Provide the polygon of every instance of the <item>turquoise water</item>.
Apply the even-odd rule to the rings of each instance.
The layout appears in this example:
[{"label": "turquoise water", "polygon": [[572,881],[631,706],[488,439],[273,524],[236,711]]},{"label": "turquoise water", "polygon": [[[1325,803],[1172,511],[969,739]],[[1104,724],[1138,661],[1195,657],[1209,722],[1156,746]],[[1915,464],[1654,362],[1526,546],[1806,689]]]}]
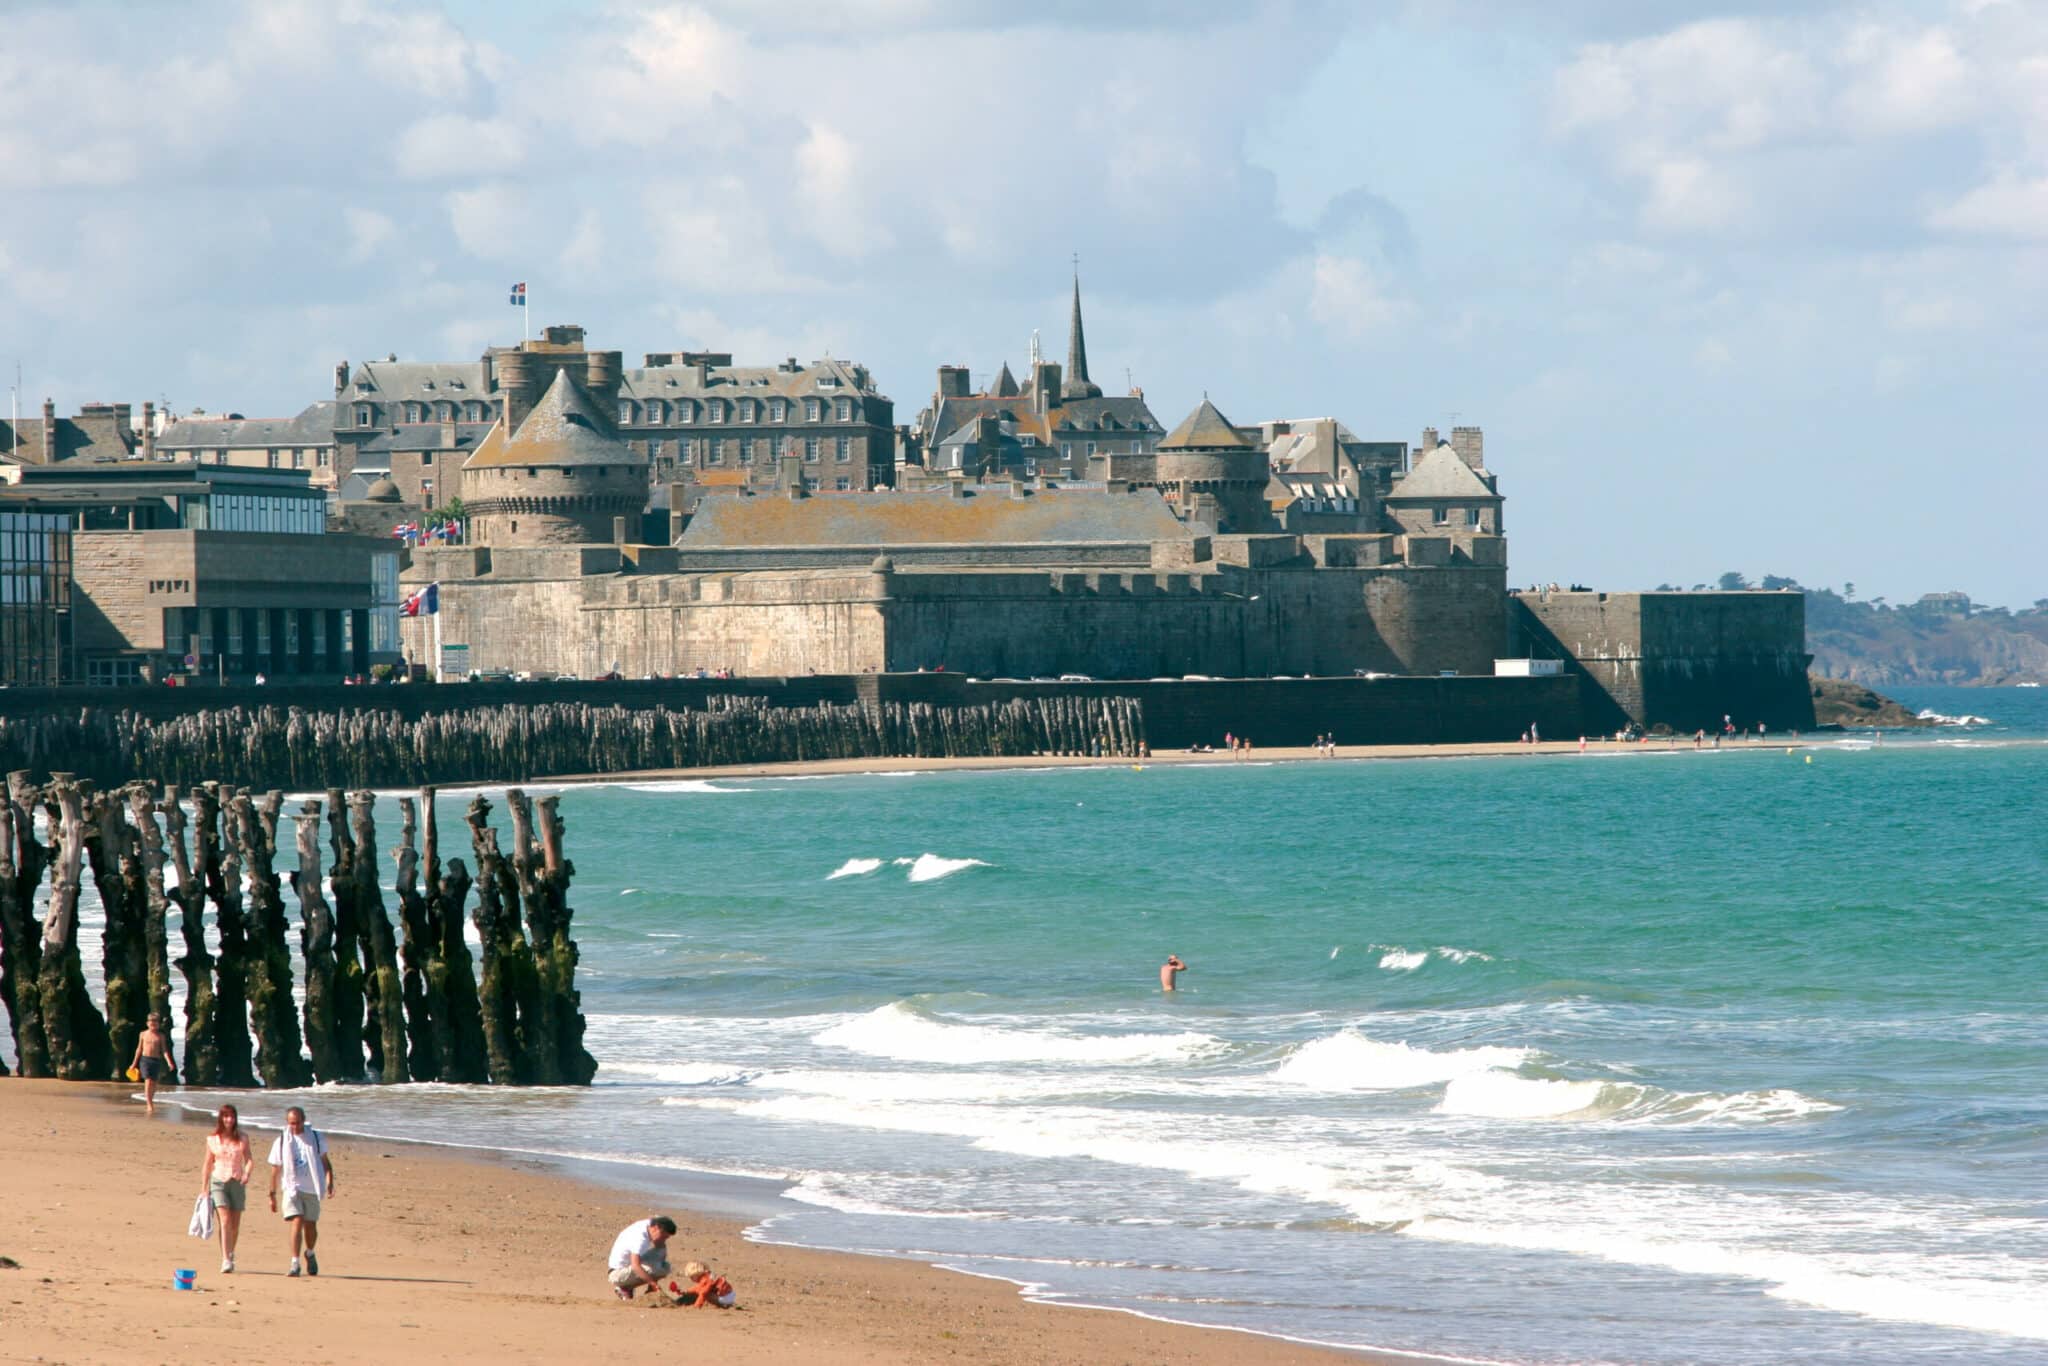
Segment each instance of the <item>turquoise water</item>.
[{"label": "turquoise water", "polygon": [[[564,797],[598,1085],[587,1093],[324,1089],[314,1102],[326,1127],[774,1177],[791,1190],[761,1237],[904,1253],[1025,1283],[1044,1296],[1336,1342],[1517,1362],[2048,1361],[2048,1099],[2048,917],[2042,831],[2048,690],[1919,690],[1905,700],[1992,722],[1883,743],[1837,737],[1814,749],[1422,762],[1332,762],[677,783],[574,790]],[[1178,995],[1159,993],[1156,966],[1172,950],[1191,964]]]}]

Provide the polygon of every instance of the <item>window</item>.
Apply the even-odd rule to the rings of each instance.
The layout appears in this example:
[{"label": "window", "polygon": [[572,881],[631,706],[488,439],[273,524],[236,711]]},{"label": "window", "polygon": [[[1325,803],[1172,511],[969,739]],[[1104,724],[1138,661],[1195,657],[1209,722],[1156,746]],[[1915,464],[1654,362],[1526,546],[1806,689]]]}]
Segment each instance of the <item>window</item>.
[{"label": "window", "polygon": [[465,404],[465,420],[471,423],[478,423],[485,420],[485,406],[481,402],[471,401]]},{"label": "window", "polygon": [[647,454],[651,460],[660,460],[663,455],[663,441],[656,437],[648,442]]},{"label": "window", "polygon": [[845,398],[839,398],[835,404],[835,420],[842,423],[852,420],[852,404],[850,400]]},{"label": "window", "polygon": [[1134,454],[1139,454],[1143,452],[1143,441],[1135,440],[1130,443],[1130,451]]},{"label": "window", "polygon": [[846,477],[839,477],[835,479],[835,489],[842,491],[846,491],[850,489],[850,479]]},{"label": "window", "polygon": [[630,425],[634,419],[634,406],[630,401],[621,400],[618,406],[619,410],[618,418],[620,425]]},{"label": "window", "polygon": [[725,418],[725,405],[722,401],[714,400],[706,404],[707,412],[707,420],[714,424],[722,423]]},{"label": "window", "polygon": [[357,426],[362,427],[368,427],[374,424],[375,418],[375,410],[374,405],[366,404],[358,404],[355,410]]},{"label": "window", "polygon": [[267,463],[269,468],[274,469],[279,468],[279,452],[276,448],[267,449]]},{"label": "window", "polygon": [[804,438],[804,458],[807,463],[817,463],[820,459],[820,443],[819,438],[813,436]]},{"label": "window", "polygon": [[1479,527],[1481,523],[1481,511],[1478,507],[1465,509],[1465,519],[1467,527]]},{"label": "window", "polygon": [[456,405],[451,401],[443,401],[436,406],[436,420],[443,422],[453,422],[456,418]]},{"label": "window", "polygon": [[1072,443],[1064,441],[1061,445],[1061,453],[1063,458],[1071,459],[1073,454]]},{"label": "window", "polygon": [[815,398],[807,398],[805,402],[805,420],[811,422],[817,422],[821,420],[822,410],[822,402]]},{"label": "window", "polygon": [[740,438],[738,442],[739,448],[739,463],[743,465],[753,465],[755,456],[754,441],[750,438]]},{"label": "window", "polygon": [[714,438],[708,444],[708,451],[705,464],[715,466],[724,464],[724,438]]},{"label": "window", "polygon": [[744,399],[738,405],[739,411],[738,420],[743,423],[753,424],[756,420],[757,405],[753,399]]},{"label": "window", "polygon": [[842,463],[848,462],[851,458],[851,439],[843,435],[836,438],[835,461]]},{"label": "window", "polygon": [[1086,454],[1092,458],[1097,452],[1097,443],[1089,441],[1086,445]]},{"label": "window", "polygon": [[781,423],[787,421],[788,411],[788,406],[785,400],[779,398],[769,401],[769,417],[772,422]]},{"label": "window", "polygon": [[661,425],[665,419],[664,403],[660,400],[646,400],[643,406],[645,423],[652,425]]},{"label": "window", "polygon": [[695,404],[687,400],[679,400],[674,405],[674,420],[679,424],[690,424],[694,421]]},{"label": "window", "polygon": [[1449,521],[1449,508],[1442,506],[1437,506],[1432,513],[1435,525],[1447,525]]}]

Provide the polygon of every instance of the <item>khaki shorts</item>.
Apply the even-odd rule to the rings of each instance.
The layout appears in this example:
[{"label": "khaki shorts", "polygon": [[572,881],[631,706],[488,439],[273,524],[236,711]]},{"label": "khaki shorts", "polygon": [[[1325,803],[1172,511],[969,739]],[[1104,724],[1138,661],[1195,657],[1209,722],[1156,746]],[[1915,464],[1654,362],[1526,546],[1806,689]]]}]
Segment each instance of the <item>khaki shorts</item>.
[{"label": "khaki shorts", "polygon": [[210,1185],[211,1203],[218,1209],[242,1212],[246,1209],[246,1186],[244,1182],[235,1180],[211,1180]]},{"label": "khaki shorts", "polygon": [[[611,1284],[617,1287],[624,1288],[642,1283],[639,1279],[639,1274],[630,1264],[625,1267],[610,1270],[609,1277]],[[652,1263],[643,1258],[642,1264],[648,1272],[658,1277],[670,1274],[668,1267],[664,1264]]]},{"label": "khaki shorts", "polygon": [[306,1192],[293,1192],[283,1196],[280,1207],[281,1216],[286,1219],[301,1218],[311,1223],[317,1223],[320,1217],[321,1209],[320,1196]]}]

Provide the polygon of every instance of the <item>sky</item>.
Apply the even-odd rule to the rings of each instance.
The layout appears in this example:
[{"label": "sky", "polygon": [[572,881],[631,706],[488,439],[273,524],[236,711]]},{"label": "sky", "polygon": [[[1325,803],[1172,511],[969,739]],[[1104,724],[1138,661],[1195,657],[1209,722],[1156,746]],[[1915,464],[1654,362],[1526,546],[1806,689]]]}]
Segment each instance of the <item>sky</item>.
[{"label": "sky", "polygon": [[939,364],[1021,369],[1033,330],[1064,360],[1068,297],[1078,256],[1093,378],[1114,394],[1135,383],[1169,427],[1207,395],[1236,422],[1334,415],[1364,439],[1418,441],[1423,426],[1480,425],[1506,501],[1511,583],[1578,582],[1616,590],[1774,574],[1899,602],[1949,588],[2014,607],[2048,596],[2040,373],[2048,331],[2048,5],[2031,0],[1682,4],[1669,0],[1436,0],[1215,4],[1186,0],[875,0],[590,4],[261,0],[247,4],[7,6],[0,97],[0,359],[24,409],[106,400],[279,417],[330,395],[334,363],[380,356],[459,361],[521,336],[507,286],[529,284],[532,323],[576,322],[604,349],[730,349],[741,364],[831,355],[867,365],[905,423],[929,401]]}]

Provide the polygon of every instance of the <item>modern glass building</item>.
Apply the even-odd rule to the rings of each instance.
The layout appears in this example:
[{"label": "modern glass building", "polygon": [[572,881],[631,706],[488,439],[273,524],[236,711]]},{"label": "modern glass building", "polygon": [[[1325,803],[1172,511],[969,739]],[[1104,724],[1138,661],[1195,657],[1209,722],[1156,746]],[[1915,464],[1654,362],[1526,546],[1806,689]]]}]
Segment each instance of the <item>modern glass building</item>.
[{"label": "modern glass building", "polygon": [[8,686],[51,685],[63,680],[69,647],[72,544],[70,517],[60,514],[0,511],[0,682]]}]

